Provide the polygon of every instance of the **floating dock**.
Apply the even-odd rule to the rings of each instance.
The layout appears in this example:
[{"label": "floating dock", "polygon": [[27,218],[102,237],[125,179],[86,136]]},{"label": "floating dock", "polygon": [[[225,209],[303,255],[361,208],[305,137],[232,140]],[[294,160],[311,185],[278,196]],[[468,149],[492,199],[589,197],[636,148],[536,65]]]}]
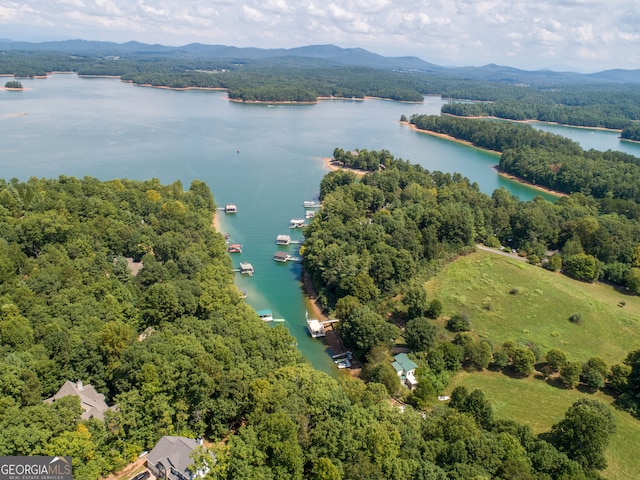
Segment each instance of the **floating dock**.
[{"label": "floating dock", "polygon": [[273,260],[277,262],[285,263],[289,261],[300,262],[302,261],[302,259],[288,254],[285,252],[276,252],[273,257]]},{"label": "floating dock", "polygon": [[291,219],[290,221],[289,228],[301,228],[306,226],[305,221],[304,219]]},{"label": "floating dock", "polygon": [[280,234],[282,235],[278,235],[276,239],[276,244],[281,245],[289,245],[291,242],[291,237],[288,235]]},{"label": "floating dock", "polygon": [[241,262],[240,264],[240,268],[239,270],[241,274],[246,274],[244,275],[252,276],[254,273],[254,269],[251,263],[245,262]]},{"label": "floating dock", "polygon": [[237,206],[234,204],[233,204],[229,203],[231,204],[226,204],[224,208],[224,212],[228,214],[237,213],[238,211]]},{"label": "floating dock", "polygon": [[230,253],[242,253],[242,245],[240,244],[230,244],[227,250],[229,254]]},{"label": "floating dock", "polygon": [[307,327],[310,334],[314,338],[326,337],[326,335],[324,327],[320,321],[316,319],[307,319]]}]

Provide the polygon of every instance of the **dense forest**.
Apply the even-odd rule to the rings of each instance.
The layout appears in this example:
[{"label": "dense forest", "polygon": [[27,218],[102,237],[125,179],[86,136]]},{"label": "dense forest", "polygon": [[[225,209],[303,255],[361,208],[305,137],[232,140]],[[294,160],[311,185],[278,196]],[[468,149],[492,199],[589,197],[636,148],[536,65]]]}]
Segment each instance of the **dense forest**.
[{"label": "dense forest", "polygon": [[482,101],[472,103],[468,102],[451,101],[442,107],[442,112],[459,116],[490,116],[513,120],[536,120],[570,125],[622,129],[631,125],[632,121],[640,119],[640,96],[635,88],[627,86],[619,86],[612,90],[610,86],[601,85],[568,89],[560,89],[538,90],[527,88],[520,92],[515,92],[509,89],[500,94],[486,95],[474,95],[467,91],[461,91],[459,98]]},{"label": "dense forest", "polygon": [[475,79],[463,71],[448,71],[444,68],[388,68],[360,65],[338,65],[315,58],[299,57],[261,59],[243,58],[217,58],[209,54],[155,52],[107,54],[103,47],[99,52],[71,54],[55,50],[49,52],[8,50],[0,58],[0,73],[23,77],[46,76],[48,72],[71,71],[83,75],[98,75],[117,76],[137,84],[183,88],[227,88],[230,98],[243,101],[288,101],[311,102],[323,97],[362,98],[366,96],[386,98],[401,101],[422,102],[424,95],[440,95],[446,98],[475,100],[479,103],[453,101],[443,107],[443,112],[466,116],[489,115],[516,120],[533,119],[573,125],[596,126],[619,129],[630,126],[632,121],[640,119],[640,96],[635,85],[623,83],[597,83],[590,79],[539,79],[529,85],[516,81]]},{"label": "dense forest", "polygon": [[[427,413],[391,405],[386,386],[373,380],[366,384],[347,375],[337,381],[313,369],[302,359],[285,327],[268,327],[243,301],[233,283],[230,260],[226,254],[224,239],[210,227],[215,205],[207,185],[195,180],[185,192],[180,182],[163,186],[156,180],[142,182],[123,180],[103,182],[90,178],[62,177],[58,179],[0,182],[0,216],[1,242],[0,375],[0,455],[72,455],[75,479],[94,479],[126,464],[167,433],[225,441],[212,447],[217,459],[209,474],[210,478],[243,479],[466,479],[476,477],[535,479],[600,478],[596,471],[605,467],[603,453],[615,427],[610,413],[601,403],[591,400],[577,402],[543,439],[533,435],[528,427],[494,418],[490,404],[480,390],[455,389],[449,406],[440,406]],[[116,409],[105,414],[105,419],[82,420],[79,399],[70,396],[50,404],[42,403],[67,380],[81,380],[96,387]],[[450,208],[455,209],[453,195],[482,198],[463,179],[443,177],[433,184],[442,199],[450,194]],[[401,167],[395,177],[414,176],[413,200],[434,194],[418,186],[427,173]],[[430,362],[455,361],[465,348],[443,344]],[[374,206],[366,194],[374,185],[345,184],[343,188],[362,188],[361,202],[372,215]],[[337,188],[326,190],[327,214],[341,208]],[[399,249],[397,269],[411,275],[411,255]],[[393,291],[396,280],[380,271],[380,277]],[[464,244],[451,237],[448,250],[453,251]],[[129,266],[141,260],[137,275]],[[381,244],[380,261],[388,254]]]},{"label": "dense forest", "polygon": [[631,155],[615,151],[600,152],[595,150],[585,151],[576,143],[562,136],[540,131],[526,125],[492,121],[421,115],[414,115],[409,121],[418,128],[444,134],[470,142],[476,146],[501,152],[499,169],[533,184],[543,186],[562,193],[581,193],[599,200],[603,209],[627,214],[630,218],[638,219],[637,205],[640,201],[640,159]]},{"label": "dense forest", "polygon": [[[359,181],[350,171],[331,172],[322,180],[320,193],[324,208],[305,231],[304,262],[324,305],[341,321],[337,327],[343,340],[366,362],[363,377],[385,384],[390,393],[397,393],[398,387],[385,359],[396,339],[402,336],[417,357],[424,360],[420,386],[407,401],[419,405],[441,392],[457,369],[510,368],[520,375],[531,375],[534,363],[549,352],[536,351],[536,346],[494,345],[468,334],[469,320],[463,315],[452,315],[446,327],[455,334],[452,343],[437,341],[435,327],[428,318],[439,318],[442,306],[437,298],[428,299],[422,283],[447,260],[473,250],[476,243],[516,249],[532,263],[586,282],[602,279],[625,286],[631,292],[640,293],[640,222],[621,214],[604,211],[598,201],[581,193],[558,199],[554,204],[539,197],[523,203],[503,189],[496,190],[491,197],[479,192],[477,187],[461,176],[428,171],[392,156],[388,151],[375,152],[366,150],[347,152],[338,148],[333,152],[348,166],[362,155],[372,165],[378,157],[379,164]],[[613,373],[598,358],[584,365],[568,363],[551,367],[561,372],[567,386],[573,387],[582,382],[591,388],[602,388]],[[637,385],[638,354],[633,352],[616,371],[624,373],[624,380],[611,380],[611,388],[624,393],[621,403],[637,414],[640,401],[633,385]]]},{"label": "dense forest", "polygon": [[621,133],[621,138],[623,139],[636,141],[640,141],[640,124],[636,123],[631,125],[624,128]]}]

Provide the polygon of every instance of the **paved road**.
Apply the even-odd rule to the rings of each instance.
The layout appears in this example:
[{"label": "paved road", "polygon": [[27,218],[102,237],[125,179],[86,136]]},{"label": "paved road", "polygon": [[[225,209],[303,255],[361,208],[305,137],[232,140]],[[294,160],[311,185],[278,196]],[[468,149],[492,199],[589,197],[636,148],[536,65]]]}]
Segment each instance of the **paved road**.
[{"label": "paved road", "polygon": [[521,257],[516,253],[512,253],[509,251],[503,251],[485,246],[486,245],[477,244],[476,247],[477,249],[504,256],[518,260],[527,262],[529,260],[525,257]]}]

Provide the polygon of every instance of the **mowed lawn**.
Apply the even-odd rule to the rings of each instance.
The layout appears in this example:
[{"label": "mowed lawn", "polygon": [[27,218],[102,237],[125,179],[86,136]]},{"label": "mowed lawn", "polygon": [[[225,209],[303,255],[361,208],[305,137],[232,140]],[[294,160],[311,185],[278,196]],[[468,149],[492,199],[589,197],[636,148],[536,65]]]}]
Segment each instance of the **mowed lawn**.
[{"label": "mowed lawn", "polygon": [[[473,333],[499,346],[509,339],[522,346],[537,345],[543,354],[553,348],[558,348],[566,352],[570,360],[584,361],[593,356],[600,356],[610,365],[621,362],[630,350],[640,348],[640,297],[627,295],[610,286],[597,283],[591,284],[575,281],[559,273],[554,273],[518,260],[483,251],[479,251],[448,264],[444,270],[426,284],[430,298],[438,298],[443,302],[445,318],[459,311],[467,314],[471,322]],[[582,324],[570,323],[569,317],[578,312],[582,317]]]},{"label": "mowed lawn", "polygon": [[[610,365],[621,362],[629,351],[640,348],[640,298],[624,294],[607,285],[582,283],[518,260],[486,252],[480,251],[450,263],[443,271],[427,283],[430,298],[439,298],[444,304],[443,318],[458,312],[466,313],[470,319],[473,333],[497,346],[511,339],[519,345],[537,345],[543,354],[555,347],[566,352],[570,360],[584,361],[593,356],[600,356]],[[595,398],[611,406],[613,399],[600,391],[594,394],[579,390],[568,390],[553,382],[545,382],[539,374],[519,380],[499,372],[484,371],[476,373],[462,372],[457,375],[447,391],[464,384],[469,390],[478,388],[483,390],[492,404],[496,418],[511,419],[530,425],[534,433],[548,432],[552,425],[562,420],[567,409],[580,398]],[[640,478],[640,421],[611,407],[618,427],[607,451],[608,469],[602,473],[611,480]],[[573,313],[581,313],[582,324],[571,323],[568,319]]]},{"label": "mowed lawn", "polygon": [[[510,419],[529,425],[536,434],[550,431],[552,425],[562,420],[567,409],[576,401],[582,398],[594,398],[610,405],[614,399],[601,392],[593,394],[577,390],[569,390],[558,386],[554,383],[547,383],[538,375],[523,379],[512,378],[502,373],[485,371],[480,373],[463,372],[458,374],[448,389],[449,392],[459,385],[463,385],[470,391],[480,388],[485,394],[493,407],[495,419]],[[640,479],[640,422],[627,413],[611,407],[617,426],[617,430],[610,443],[606,453],[608,468],[602,473],[610,480]]]}]

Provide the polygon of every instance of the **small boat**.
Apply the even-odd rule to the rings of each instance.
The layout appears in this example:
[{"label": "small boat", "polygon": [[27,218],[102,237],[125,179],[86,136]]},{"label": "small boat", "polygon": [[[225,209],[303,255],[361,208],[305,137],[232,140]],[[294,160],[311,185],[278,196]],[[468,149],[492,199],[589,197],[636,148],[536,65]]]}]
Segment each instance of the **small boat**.
[{"label": "small boat", "polygon": [[224,209],[225,213],[229,214],[230,213],[237,213],[238,211],[237,206],[234,204],[226,204]]},{"label": "small boat", "polygon": [[240,244],[230,244],[228,248],[228,253],[242,253],[242,245]]},{"label": "small boat", "polygon": [[301,228],[305,226],[305,220],[303,219],[291,219],[290,222],[289,228]]},{"label": "small boat", "polygon": [[304,208],[318,208],[322,206],[320,203],[313,201],[304,201],[303,204]]},{"label": "small boat", "polygon": [[334,361],[339,369],[349,368],[351,365],[351,363],[349,359],[347,358],[342,358],[344,359],[336,360]]},{"label": "small boat", "polygon": [[260,319],[266,322],[269,322],[274,321],[273,315],[271,310],[269,309],[264,309],[262,310],[258,310],[257,313],[259,315]]},{"label": "small boat", "polygon": [[314,218],[316,213],[315,211],[310,210],[305,212],[305,218],[310,219],[310,218]]}]

